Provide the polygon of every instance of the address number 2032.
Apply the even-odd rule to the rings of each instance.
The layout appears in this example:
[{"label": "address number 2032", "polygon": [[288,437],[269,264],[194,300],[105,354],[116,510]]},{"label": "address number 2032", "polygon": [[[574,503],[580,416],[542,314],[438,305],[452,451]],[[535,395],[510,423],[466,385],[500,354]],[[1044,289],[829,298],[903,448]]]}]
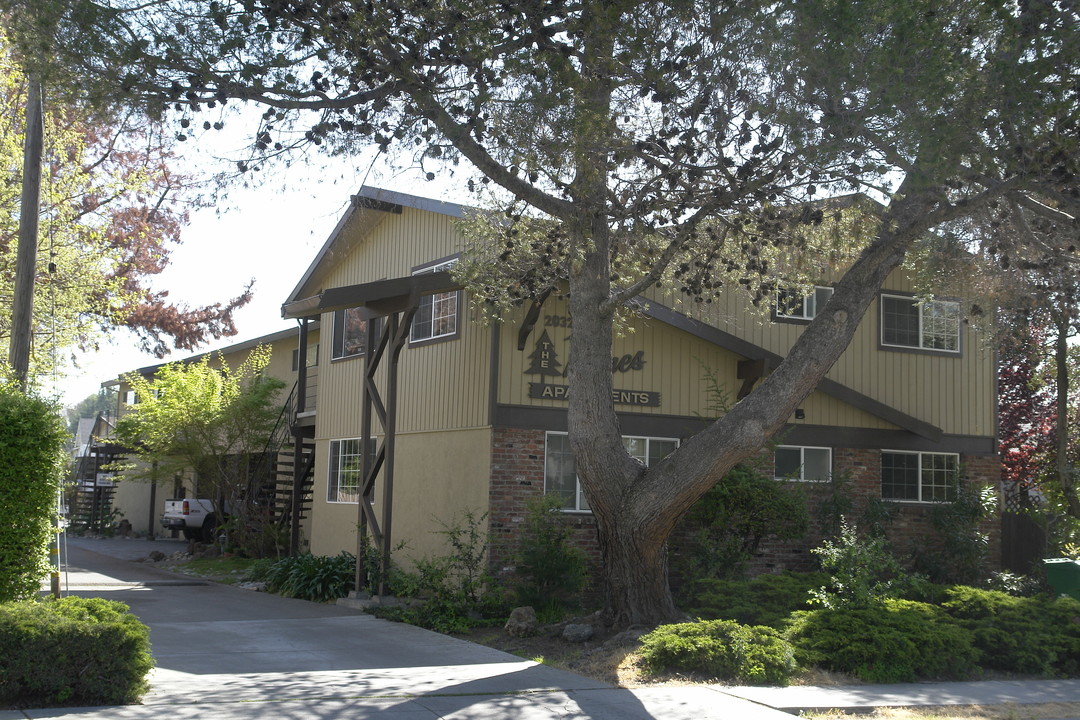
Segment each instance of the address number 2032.
[{"label": "address number 2032", "polygon": [[567,315],[544,315],[544,327],[572,328],[572,318]]}]

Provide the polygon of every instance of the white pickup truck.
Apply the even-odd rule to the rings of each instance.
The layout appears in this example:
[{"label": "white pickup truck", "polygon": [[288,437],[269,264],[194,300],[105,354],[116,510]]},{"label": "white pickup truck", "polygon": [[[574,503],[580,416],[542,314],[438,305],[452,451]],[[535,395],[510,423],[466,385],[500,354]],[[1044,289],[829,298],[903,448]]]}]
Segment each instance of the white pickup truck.
[{"label": "white pickup truck", "polygon": [[209,499],[183,498],[181,499],[167,499],[161,519],[162,526],[168,530],[180,529],[186,539],[198,539],[209,544],[217,542],[216,532],[221,520],[215,509],[215,503]]}]

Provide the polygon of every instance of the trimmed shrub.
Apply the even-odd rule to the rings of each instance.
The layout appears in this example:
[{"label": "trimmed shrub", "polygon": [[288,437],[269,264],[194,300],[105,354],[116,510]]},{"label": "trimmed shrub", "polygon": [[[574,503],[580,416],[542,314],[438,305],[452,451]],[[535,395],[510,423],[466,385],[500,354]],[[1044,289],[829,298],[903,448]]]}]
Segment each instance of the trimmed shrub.
[{"label": "trimmed shrub", "polygon": [[780,574],[764,574],[749,580],[731,580],[705,579],[694,582],[688,589],[691,599],[688,604],[689,614],[704,619],[721,619],[734,620],[745,625],[763,625],[780,629],[784,626],[793,611],[810,609],[810,591],[820,587],[828,581],[828,576],[822,573],[801,573],[785,572]]},{"label": "trimmed shrub", "polygon": [[48,546],[53,533],[52,522],[56,512],[56,495],[65,460],[64,443],[68,437],[59,410],[46,401],[22,394],[10,387],[0,387],[0,516],[5,520],[0,526],[0,602],[32,598],[39,592],[41,580],[49,573]]},{"label": "trimmed shrub", "polygon": [[145,677],[153,666],[148,629],[121,603],[95,598],[68,597],[58,600],[0,604],[0,706],[19,707],[116,705],[136,702],[149,689]]},{"label": "trimmed shrub", "polygon": [[726,619],[660,626],[641,638],[641,654],[646,672],[653,675],[673,671],[703,674],[713,678],[751,684],[786,685],[797,667],[792,648],[776,630],[761,626],[746,626]]},{"label": "trimmed shrub", "polygon": [[867,682],[893,683],[929,679],[958,678],[970,675],[977,668],[978,652],[974,647],[972,633],[962,627],[941,608],[911,601],[887,599],[880,606],[831,608],[795,613],[788,637],[795,649],[799,663],[852,674]]},{"label": "trimmed shrub", "polygon": [[972,633],[975,645],[982,653],[982,667],[989,669],[1046,676],[1074,675],[1080,666],[1080,602],[1070,598],[1054,599],[1048,596],[1017,597],[998,591],[956,585],[946,591],[947,599],[942,604],[942,608]]}]

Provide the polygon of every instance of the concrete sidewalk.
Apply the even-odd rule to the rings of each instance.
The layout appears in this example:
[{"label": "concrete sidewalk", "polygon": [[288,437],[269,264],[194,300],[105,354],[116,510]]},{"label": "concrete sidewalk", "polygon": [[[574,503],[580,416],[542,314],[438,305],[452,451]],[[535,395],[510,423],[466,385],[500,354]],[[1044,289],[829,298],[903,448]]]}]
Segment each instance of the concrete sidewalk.
[{"label": "concrete sidewalk", "polygon": [[343,608],[278,597],[205,582],[135,561],[155,550],[168,554],[187,548],[184,540],[70,539],[67,586],[72,594],[101,596],[125,602],[150,628],[157,668],[152,672],[152,688],[141,706],[0,712],[0,720],[19,718],[80,718],[135,720],[160,717],[241,720],[257,718],[429,720],[433,718],[546,720],[552,718],[735,720],[781,720],[806,709],[863,711],[882,706],[1016,705],[1015,717],[1024,718],[1022,706],[1037,703],[1076,703],[1062,718],[1080,719],[1080,680],[1008,681],[776,688],[715,686],[691,686],[620,689],[475,644],[406,625],[384,621]]}]

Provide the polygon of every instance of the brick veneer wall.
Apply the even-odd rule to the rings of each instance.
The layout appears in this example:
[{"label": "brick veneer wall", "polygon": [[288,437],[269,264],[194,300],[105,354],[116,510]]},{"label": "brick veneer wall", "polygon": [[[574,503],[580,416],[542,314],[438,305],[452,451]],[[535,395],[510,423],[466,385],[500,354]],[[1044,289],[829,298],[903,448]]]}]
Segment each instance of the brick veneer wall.
[{"label": "brick veneer wall", "polygon": [[[527,513],[527,503],[532,498],[541,497],[544,491],[544,469],[545,431],[497,428],[493,431],[492,458],[492,473],[489,491],[489,519],[491,532],[490,555],[491,566],[496,575],[504,577],[512,575],[519,534]],[[572,528],[572,537],[575,544],[586,551],[589,576],[592,581],[599,577],[600,557],[595,521],[590,513],[564,513],[561,520]]]},{"label": "brick veneer wall", "polygon": [[[492,569],[499,576],[512,576],[518,535],[526,516],[528,499],[543,495],[544,486],[545,431],[497,428],[493,431],[492,470],[489,489]],[[810,549],[821,544],[823,534],[820,519],[814,511],[825,498],[829,486],[822,483],[798,483],[798,487],[807,493],[811,516],[810,530],[805,537],[795,541],[764,541],[747,568],[751,574],[812,569],[817,563]],[[834,472],[850,479],[854,503],[851,515],[858,520],[872,500],[880,499],[880,450],[834,448],[833,453]],[[903,555],[918,547],[924,547],[934,535],[929,513],[934,506],[927,503],[895,503],[896,515],[888,524],[886,531],[896,551]],[[597,579],[600,559],[593,516],[587,513],[565,513],[561,520],[571,526],[575,543],[586,551],[590,566],[590,578]],[[1000,475],[999,457],[961,456],[965,476],[969,481],[998,487]],[[1000,517],[999,513],[984,524],[983,530],[990,535],[989,569],[1000,568]],[[671,540],[672,551],[676,553],[684,538],[677,529]]]},{"label": "brick veneer wall", "polygon": [[[823,538],[820,514],[813,511],[826,499],[828,485],[816,483],[798,483],[807,494],[811,515],[810,530],[804,538],[793,541],[764,541],[747,567],[751,574],[789,570],[808,570],[816,568],[816,558],[809,550],[820,545]],[[849,479],[851,483],[853,506],[848,519],[857,523],[864,517],[872,501],[880,500],[880,450],[833,448],[834,472]],[[928,503],[899,502],[886,505],[896,513],[885,525],[885,531],[896,554],[903,559],[918,549],[932,549],[936,533],[931,522],[931,513],[935,505]],[[998,489],[1000,482],[1000,458],[996,456],[960,456],[964,480],[975,485],[988,485]],[[986,565],[988,570],[998,570],[1001,559],[1000,532],[1000,509],[982,525],[981,530],[989,536],[989,550]]]}]

